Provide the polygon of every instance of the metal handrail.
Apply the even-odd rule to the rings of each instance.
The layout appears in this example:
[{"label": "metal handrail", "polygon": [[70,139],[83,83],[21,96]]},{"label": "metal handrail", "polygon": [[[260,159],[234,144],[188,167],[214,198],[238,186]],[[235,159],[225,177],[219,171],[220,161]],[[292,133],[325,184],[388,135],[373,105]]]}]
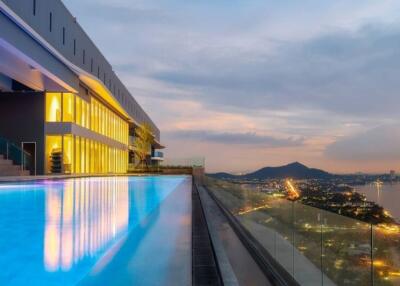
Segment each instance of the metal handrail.
[{"label": "metal handrail", "polygon": [[32,155],[27,152],[10,141],[2,137],[0,137],[0,154],[4,155],[6,160],[12,160],[14,164],[19,165],[21,166],[22,170],[26,170],[29,169],[29,164],[31,163]]}]

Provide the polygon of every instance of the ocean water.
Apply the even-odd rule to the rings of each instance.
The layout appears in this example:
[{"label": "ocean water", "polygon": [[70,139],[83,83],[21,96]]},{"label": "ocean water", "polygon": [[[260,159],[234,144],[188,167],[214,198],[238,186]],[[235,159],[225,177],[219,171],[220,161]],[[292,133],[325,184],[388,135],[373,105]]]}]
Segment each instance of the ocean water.
[{"label": "ocean water", "polygon": [[400,198],[400,183],[393,183],[391,184],[387,183],[379,185],[375,184],[369,184],[360,186],[356,186],[356,190],[361,193],[365,195],[369,201],[375,202],[389,211],[392,216],[400,223],[400,204],[399,206]]}]

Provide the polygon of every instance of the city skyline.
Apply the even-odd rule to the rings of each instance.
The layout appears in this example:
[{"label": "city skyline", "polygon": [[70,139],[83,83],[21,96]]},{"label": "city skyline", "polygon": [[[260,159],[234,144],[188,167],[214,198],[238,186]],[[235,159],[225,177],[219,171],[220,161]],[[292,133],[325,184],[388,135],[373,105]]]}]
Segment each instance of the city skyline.
[{"label": "city skyline", "polygon": [[296,161],[332,172],[386,172],[400,165],[399,145],[400,141],[400,124],[397,118],[398,99],[396,69],[399,58],[397,50],[396,39],[400,32],[399,3],[392,1],[317,1],[294,3],[277,3],[272,1],[230,2],[225,1],[193,3],[181,1],[124,1],[64,0],[66,5],[108,58],[133,95],[157,123],[163,134],[162,140],[167,147],[167,157],[187,157],[203,155],[207,158],[207,171],[241,172],[253,170],[266,166],[277,166]]}]

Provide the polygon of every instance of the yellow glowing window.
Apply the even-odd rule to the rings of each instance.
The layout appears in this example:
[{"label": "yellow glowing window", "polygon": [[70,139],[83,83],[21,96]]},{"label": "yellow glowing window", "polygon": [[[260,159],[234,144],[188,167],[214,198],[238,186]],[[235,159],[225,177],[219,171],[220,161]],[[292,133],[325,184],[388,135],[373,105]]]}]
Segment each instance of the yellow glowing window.
[{"label": "yellow glowing window", "polygon": [[86,102],[85,101],[86,109],[86,125],[85,127],[89,129],[90,127],[90,104]]},{"label": "yellow glowing window", "polygon": [[76,136],[75,141],[75,155],[76,153],[75,160],[76,165],[75,168],[75,172],[78,174],[82,173],[81,172],[81,159],[82,161],[81,150],[80,137]]},{"label": "yellow glowing window", "polygon": [[61,120],[61,93],[47,93],[46,96],[46,121],[49,122],[60,122]]},{"label": "yellow glowing window", "polygon": [[92,99],[90,106],[91,111],[90,114],[90,119],[91,117],[90,124],[90,128],[93,132],[94,130],[94,121],[95,123],[94,116],[94,100]]},{"label": "yellow glowing window", "polygon": [[46,173],[60,173],[62,172],[61,163],[60,159],[62,155],[62,137],[60,136],[46,136],[46,167],[45,169]]},{"label": "yellow glowing window", "polygon": [[91,161],[90,154],[90,143],[88,139],[85,140],[86,149],[85,158],[86,156],[85,162],[86,164],[85,173],[90,173],[90,159]]},{"label": "yellow glowing window", "polygon": [[82,114],[82,100],[78,97],[76,97],[76,123],[81,126],[83,125]]},{"label": "yellow glowing window", "polygon": [[74,139],[72,135],[64,135],[63,140],[63,163],[64,173],[74,173]]},{"label": "yellow glowing window", "polygon": [[63,122],[74,122],[74,94],[68,93],[64,93],[63,96]]},{"label": "yellow glowing window", "polygon": [[94,149],[94,144],[92,140],[90,140],[90,173],[95,173],[95,162],[94,164],[95,158],[94,160],[95,156]]},{"label": "yellow glowing window", "polygon": [[81,99],[81,126],[86,127],[87,123],[86,122],[86,103],[85,101]]},{"label": "yellow glowing window", "polygon": [[85,139],[83,138],[81,138],[80,143],[80,153],[81,161],[80,172],[82,173],[86,173],[85,170],[86,151],[85,146]]}]

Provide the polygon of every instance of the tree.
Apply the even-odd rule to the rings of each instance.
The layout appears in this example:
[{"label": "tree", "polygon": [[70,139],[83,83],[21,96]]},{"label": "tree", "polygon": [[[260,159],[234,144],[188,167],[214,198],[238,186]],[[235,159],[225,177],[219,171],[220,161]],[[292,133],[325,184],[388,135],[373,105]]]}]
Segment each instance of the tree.
[{"label": "tree", "polygon": [[152,130],[150,125],[146,123],[141,124],[143,125],[138,126],[135,130],[135,136],[134,145],[133,143],[135,156],[136,157],[138,161],[138,165],[141,165],[142,169],[145,163],[147,167],[147,157],[151,152],[151,146],[154,142],[154,137],[152,134]]}]

